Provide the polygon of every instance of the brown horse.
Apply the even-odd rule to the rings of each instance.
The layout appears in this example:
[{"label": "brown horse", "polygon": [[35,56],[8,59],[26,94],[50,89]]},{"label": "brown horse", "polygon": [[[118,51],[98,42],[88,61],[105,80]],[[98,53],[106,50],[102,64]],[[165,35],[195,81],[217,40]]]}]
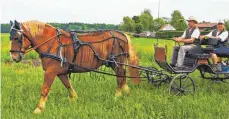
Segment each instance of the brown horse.
[{"label": "brown horse", "polygon": [[[107,62],[112,64],[109,66],[114,70],[117,77],[117,81],[118,87],[117,87],[115,96],[117,97],[121,96],[123,90],[129,95],[129,88],[126,81],[125,77],[125,70],[124,65],[120,64],[114,64],[117,62],[125,63],[128,58],[128,64],[138,66],[138,58],[133,50],[129,37],[121,32],[109,30],[103,31],[93,32],[85,34],[78,35],[79,42],[91,42],[91,45],[85,45],[79,48],[74,61],[74,54],[73,41],[70,33],[62,30],[58,30],[54,27],[48,24],[37,21],[31,21],[20,23],[15,20],[14,23],[11,21],[10,39],[11,41],[11,50],[10,50],[12,59],[16,62],[20,62],[24,54],[34,49],[41,57],[42,65],[44,72],[44,80],[43,85],[41,91],[41,97],[36,109],[35,108],[34,113],[41,113],[45,108],[45,104],[51,86],[56,76],[61,80],[64,85],[69,91],[70,95],[70,99],[77,99],[77,95],[68,79],[69,70],[71,63],[79,65],[80,67],[75,66],[71,68],[71,73],[82,72],[87,72],[92,71],[81,67],[86,67],[92,69],[97,69],[101,66],[104,65],[104,61],[97,58],[108,59],[111,53],[114,56],[120,54],[122,51],[128,53],[125,55],[121,55],[115,58],[115,62]],[[129,75],[132,76],[132,82],[136,84],[140,83],[140,79],[135,77],[139,77],[139,70],[134,68],[129,67]],[[47,57],[40,55],[46,53],[47,52],[56,58]],[[61,60],[57,60],[54,58],[65,59],[65,61]],[[112,39],[101,42],[100,41],[104,39],[108,39]],[[62,47],[60,51],[60,43]],[[114,42],[112,41],[117,40]],[[92,46],[93,48],[89,47]]]}]

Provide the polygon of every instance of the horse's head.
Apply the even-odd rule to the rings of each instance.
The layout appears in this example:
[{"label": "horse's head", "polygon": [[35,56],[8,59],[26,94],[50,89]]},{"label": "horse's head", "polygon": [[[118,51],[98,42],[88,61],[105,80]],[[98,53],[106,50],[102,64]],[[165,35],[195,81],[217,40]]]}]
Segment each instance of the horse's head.
[{"label": "horse's head", "polygon": [[10,50],[11,56],[14,61],[18,63],[19,62],[21,61],[24,53],[26,49],[28,49],[31,45],[31,43],[29,39],[23,30],[20,23],[15,20],[14,23],[11,21],[10,22],[11,27],[10,32],[11,49]]}]

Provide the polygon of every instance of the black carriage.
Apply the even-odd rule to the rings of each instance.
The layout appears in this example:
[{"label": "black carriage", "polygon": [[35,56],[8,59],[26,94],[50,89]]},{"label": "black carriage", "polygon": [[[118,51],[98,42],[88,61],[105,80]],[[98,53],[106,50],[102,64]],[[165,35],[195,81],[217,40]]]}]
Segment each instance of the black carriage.
[{"label": "black carriage", "polygon": [[229,55],[218,56],[218,57],[225,58],[224,65],[222,65],[222,71],[216,71],[213,67],[213,65],[210,60],[211,58],[211,54],[214,49],[214,47],[213,46],[217,44],[217,41],[212,39],[213,40],[206,40],[200,44],[197,45],[197,47],[194,52],[188,51],[190,52],[187,52],[184,60],[184,64],[186,68],[182,70],[178,70],[171,66],[167,61],[167,46],[163,47],[159,47],[158,44],[155,44],[155,55],[154,53],[155,62],[165,71],[170,73],[169,80],[170,80],[169,91],[171,93],[175,93],[176,95],[181,94],[191,93],[195,92],[196,88],[195,82],[194,80],[189,74],[193,72],[197,69],[199,70],[200,74],[203,79],[209,79],[217,82],[220,81],[225,82],[226,79],[229,79]]}]

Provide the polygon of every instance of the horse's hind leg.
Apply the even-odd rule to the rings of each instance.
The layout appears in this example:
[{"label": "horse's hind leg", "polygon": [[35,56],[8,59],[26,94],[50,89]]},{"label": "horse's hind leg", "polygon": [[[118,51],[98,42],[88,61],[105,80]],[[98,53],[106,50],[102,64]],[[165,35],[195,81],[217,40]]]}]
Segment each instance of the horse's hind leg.
[{"label": "horse's hind leg", "polygon": [[58,75],[59,78],[64,85],[68,90],[69,91],[70,101],[73,101],[77,99],[78,98],[77,94],[73,88],[68,78],[67,74],[61,74],[63,75]]}]

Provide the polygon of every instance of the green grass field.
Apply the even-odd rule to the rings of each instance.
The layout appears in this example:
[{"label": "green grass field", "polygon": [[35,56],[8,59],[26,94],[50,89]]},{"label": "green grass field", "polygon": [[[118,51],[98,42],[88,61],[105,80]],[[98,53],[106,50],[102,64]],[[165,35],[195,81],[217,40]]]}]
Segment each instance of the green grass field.
[{"label": "green grass field", "polygon": [[[35,118],[54,119],[77,119],[75,118],[84,119],[90,118],[105,119],[132,119],[130,118],[139,119],[165,119],[163,118],[172,119],[186,119],[184,118],[193,119],[191,118],[200,119],[229,119],[229,85],[222,83],[212,83],[212,81],[200,79],[198,71],[194,72],[192,75],[196,82],[197,86],[197,92],[193,95],[179,96],[169,95],[168,90],[168,83],[158,88],[153,86],[153,85],[143,81],[139,86],[135,86],[129,83],[131,90],[131,95],[129,96],[124,95],[116,101],[114,99],[115,90],[117,85],[115,77],[97,74],[93,74],[101,78],[92,78],[91,73],[79,74],[73,74],[71,81],[73,86],[78,93],[79,99],[74,103],[69,103],[68,96],[68,92],[57,77],[50,91],[49,97],[46,106],[45,112],[39,115],[32,114],[39,100],[41,87],[43,82],[43,72],[42,67],[36,67],[29,64],[17,63],[10,63],[11,59],[10,60],[9,47],[10,47],[8,34],[1,34],[1,56],[2,60],[1,65],[2,65],[1,94],[1,117],[4,119],[31,119]],[[143,66],[157,66],[153,61],[153,44],[156,43],[156,39],[138,38],[132,38],[134,46],[137,51],[140,58],[140,64]],[[174,46],[174,42],[166,40],[159,40],[161,45],[167,44],[169,47],[168,53],[170,58],[172,47]],[[38,58],[37,54],[31,51],[24,59],[29,60]]]}]

